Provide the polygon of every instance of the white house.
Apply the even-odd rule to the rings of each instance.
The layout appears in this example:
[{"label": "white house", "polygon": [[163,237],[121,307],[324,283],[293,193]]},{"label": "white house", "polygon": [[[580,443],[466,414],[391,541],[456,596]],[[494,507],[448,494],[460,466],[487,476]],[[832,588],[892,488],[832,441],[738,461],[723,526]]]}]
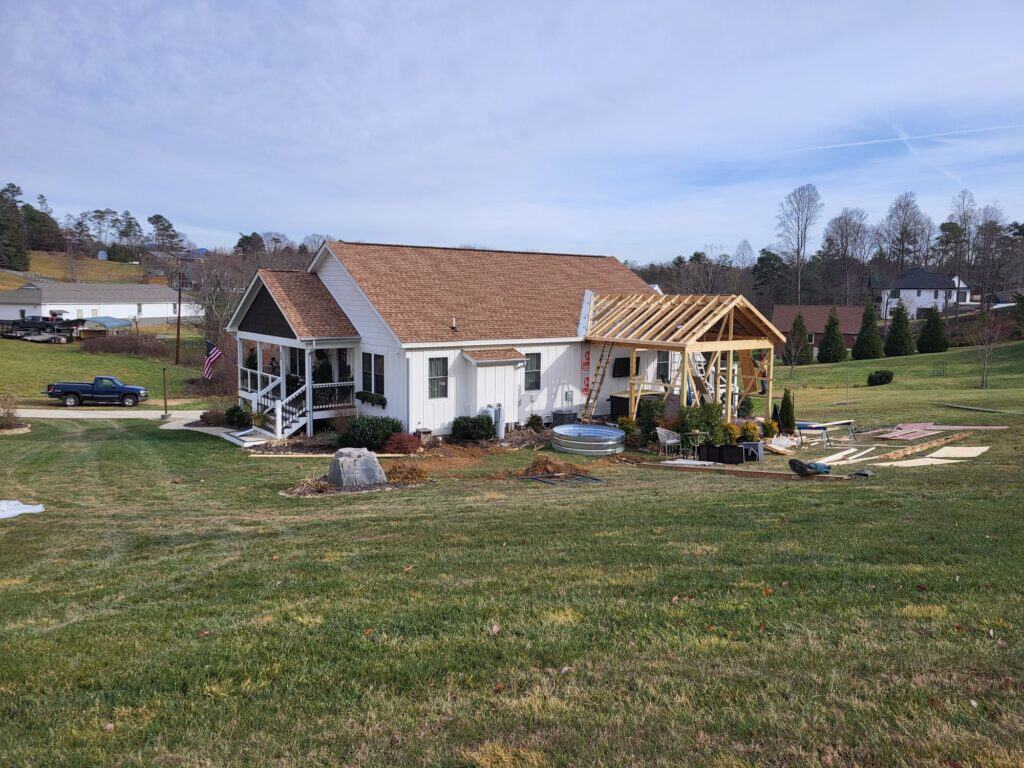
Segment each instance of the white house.
[{"label": "white house", "polygon": [[[619,297],[652,307],[657,298],[674,306],[694,309],[693,328],[701,331],[700,319],[713,320],[741,304],[761,320],[737,319],[736,330],[758,325],[757,339],[744,349],[771,348],[767,336],[782,336],[741,297],[663,297],[612,257],[327,241],[321,246],[304,271],[257,271],[226,328],[236,335],[240,398],[269,417],[271,435],[288,435],[304,427],[311,435],[314,420],[354,412],[396,417],[410,431],[425,429],[446,435],[456,416],[478,414],[485,406],[502,404],[506,424],[521,424],[535,413],[547,421],[554,409],[581,405],[590,389],[598,354],[586,338],[592,297]],[[682,355],[669,343],[639,351],[602,340],[596,348],[609,350],[602,375],[596,413],[608,412],[607,396],[645,379],[655,383],[675,381]],[[667,313],[658,325],[670,332],[678,330]],[[633,378],[628,370],[631,351],[637,356]],[[716,349],[714,340],[704,342],[703,348]],[[725,319],[716,331],[721,340]],[[653,320],[637,331],[654,328]]]},{"label": "white house", "polygon": [[[79,283],[43,281],[0,293],[0,320],[12,320],[35,315],[48,316],[55,313],[62,314],[64,319],[87,319],[91,317],[112,317],[122,319],[137,320],[143,323],[160,323],[177,316],[178,293],[164,285],[127,283]],[[190,317],[199,313],[198,307],[188,301],[182,301],[182,317]]]},{"label": "white house", "polygon": [[971,298],[969,286],[956,275],[929,271],[920,267],[915,267],[902,272],[890,285],[881,287],[881,304],[880,313],[883,318],[890,318],[897,305],[902,301],[911,318],[916,318],[927,309],[935,308],[944,313],[952,308],[959,302],[961,308],[970,304]]}]

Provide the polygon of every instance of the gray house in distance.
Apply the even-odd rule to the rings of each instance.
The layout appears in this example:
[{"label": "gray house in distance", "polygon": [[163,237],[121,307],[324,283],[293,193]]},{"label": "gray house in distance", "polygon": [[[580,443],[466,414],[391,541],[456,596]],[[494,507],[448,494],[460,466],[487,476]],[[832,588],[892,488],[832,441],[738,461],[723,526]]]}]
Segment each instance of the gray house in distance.
[{"label": "gray house in distance", "polygon": [[[178,293],[166,285],[130,283],[76,283],[39,281],[11,291],[0,292],[0,320],[12,320],[35,315],[47,316],[58,314],[67,319],[87,319],[93,317],[111,317],[148,323],[159,323],[175,317],[178,311]],[[183,297],[181,311],[183,317],[195,316],[199,312],[198,307]]]}]

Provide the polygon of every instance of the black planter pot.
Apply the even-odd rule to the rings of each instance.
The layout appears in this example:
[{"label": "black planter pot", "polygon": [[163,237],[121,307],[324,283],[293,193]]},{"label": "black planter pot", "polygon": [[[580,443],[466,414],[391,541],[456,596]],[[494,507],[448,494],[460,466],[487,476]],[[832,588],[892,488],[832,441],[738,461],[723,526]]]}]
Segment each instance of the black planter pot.
[{"label": "black planter pot", "polygon": [[720,461],[719,456],[719,447],[711,444],[702,444],[697,447],[697,458],[702,461],[716,462]]},{"label": "black planter pot", "polygon": [[718,445],[719,462],[727,464],[740,464],[744,463],[745,457],[745,452],[743,447],[739,445],[728,444]]}]

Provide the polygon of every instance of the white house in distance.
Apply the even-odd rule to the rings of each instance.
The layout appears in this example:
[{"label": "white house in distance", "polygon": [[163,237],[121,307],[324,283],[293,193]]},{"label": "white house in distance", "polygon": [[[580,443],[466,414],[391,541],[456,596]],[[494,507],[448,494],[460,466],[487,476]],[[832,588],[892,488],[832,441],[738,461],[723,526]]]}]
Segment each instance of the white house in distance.
[{"label": "white house in distance", "polygon": [[934,307],[944,314],[959,302],[961,308],[970,305],[971,299],[970,290],[967,284],[956,275],[929,271],[919,266],[903,271],[890,285],[881,287],[881,318],[890,319],[897,305],[902,301],[912,319],[918,317],[926,310]]},{"label": "white house in distance", "polygon": [[[328,241],[316,252],[305,271],[258,270],[227,326],[238,341],[239,397],[269,416],[269,433],[288,436],[304,426],[311,435],[314,420],[354,412],[395,417],[410,431],[425,429],[447,435],[456,416],[479,414],[488,405],[502,404],[506,425],[522,424],[534,413],[548,421],[554,409],[581,406],[594,381],[599,383],[597,414],[609,411],[608,395],[625,391],[645,378],[649,383],[675,382],[682,357],[670,343],[618,344],[642,338],[621,336],[626,325],[614,323],[615,341],[587,342],[591,300],[602,307],[599,316],[641,317],[646,310],[660,314],[632,330],[645,333],[660,326],[663,338],[686,331],[669,316],[677,308],[690,308],[695,331],[741,304],[745,314],[735,322],[737,332],[758,323],[757,333],[744,349],[769,349],[778,332],[741,297],[722,296],[664,297],[613,257]],[[768,363],[763,363],[757,384],[767,376]],[[717,349],[713,336],[700,349]],[[630,353],[635,355],[634,373],[630,377]],[[633,306],[612,307],[618,298]],[[597,374],[598,354],[605,362]],[[753,392],[754,372],[747,377]],[[716,332],[722,338],[724,319]]]},{"label": "white house in distance", "polygon": [[[61,313],[64,319],[87,319],[91,317],[111,317],[138,321],[142,323],[161,323],[177,316],[178,293],[164,285],[129,283],[81,283],[40,281],[17,289],[0,293],[0,320],[12,320],[35,315],[48,316]],[[196,316],[200,312],[193,303],[182,301],[182,317]]]}]

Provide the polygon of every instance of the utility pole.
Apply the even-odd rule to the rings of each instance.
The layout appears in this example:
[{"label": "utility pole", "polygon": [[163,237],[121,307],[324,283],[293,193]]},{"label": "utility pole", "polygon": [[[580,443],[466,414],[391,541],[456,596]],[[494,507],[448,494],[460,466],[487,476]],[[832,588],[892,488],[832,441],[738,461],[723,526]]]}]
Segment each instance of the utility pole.
[{"label": "utility pole", "polygon": [[180,351],[181,329],[181,310],[182,288],[182,266],[179,262],[177,281],[177,307],[176,330],[175,365],[180,365]]}]

